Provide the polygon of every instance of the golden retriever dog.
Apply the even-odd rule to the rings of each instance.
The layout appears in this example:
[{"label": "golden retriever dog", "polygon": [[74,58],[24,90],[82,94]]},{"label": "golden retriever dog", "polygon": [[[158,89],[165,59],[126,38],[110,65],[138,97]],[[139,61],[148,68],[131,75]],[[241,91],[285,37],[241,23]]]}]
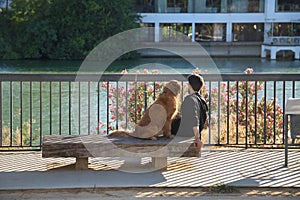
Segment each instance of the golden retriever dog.
[{"label": "golden retriever dog", "polygon": [[145,139],[157,139],[156,137],[159,135],[164,135],[165,137],[172,138],[171,131],[171,126],[172,120],[177,114],[180,106],[179,104],[180,100],[179,99],[181,91],[181,86],[179,82],[175,80],[171,80],[164,85],[162,93],[158,97],[146,110],[143,116],[136,126],[134,131],[122,130],[117,130],[110,133],[109,136],[129,137],[133,137]]}]

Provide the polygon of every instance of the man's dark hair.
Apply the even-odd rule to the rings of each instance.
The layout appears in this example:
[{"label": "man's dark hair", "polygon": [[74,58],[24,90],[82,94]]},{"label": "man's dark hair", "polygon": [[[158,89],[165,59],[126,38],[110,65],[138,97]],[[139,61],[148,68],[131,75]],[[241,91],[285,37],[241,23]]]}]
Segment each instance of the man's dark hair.
[{"label": "man's dark hair", "polygon": [[189,76],[188,79],[189,84],[190,84],[194,91],[199,92],[197,91],[201,91],[200,90],[204,84],[204,82],[203,77],[197,74],[193,74]]}]

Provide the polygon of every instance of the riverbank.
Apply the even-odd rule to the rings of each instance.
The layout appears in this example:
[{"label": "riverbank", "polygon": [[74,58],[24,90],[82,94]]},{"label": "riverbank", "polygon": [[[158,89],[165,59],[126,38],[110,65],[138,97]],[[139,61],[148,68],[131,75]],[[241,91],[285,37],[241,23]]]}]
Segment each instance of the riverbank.
[{"label": "riverbank", "polygon": [[162,42],[160,43],[147,43],[143,44],[144,49],[138,51],[142,57],[174,57],[174,53],[167,51],[162,51],[166,49],[169,50],[173,50],[181,56],[197,56],[201,55],[201,48],[205,49],[205,54],[214,57],[260,57],[261,50],[261,46],[262,42],[208,42],[194,43],[192,46],[191,43],[166,43]]}]

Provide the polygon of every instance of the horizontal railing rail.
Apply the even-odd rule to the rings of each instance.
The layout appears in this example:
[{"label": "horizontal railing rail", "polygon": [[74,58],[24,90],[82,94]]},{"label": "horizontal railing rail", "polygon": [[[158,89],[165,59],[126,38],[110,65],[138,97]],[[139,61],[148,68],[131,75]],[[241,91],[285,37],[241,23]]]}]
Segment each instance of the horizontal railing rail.
[{"label": "horizontal railing rail", "polygon": [[[162,87],[161,83],[174,79],[182,82],[183,87],[188,74],[63,74],[0,74],[0,151],[15,150],[40,150],[43,135],[56,134],[106,134],[113,129],[132,129],[149,104],[156,98]],[[210,108],[208,115],[209,121],[201,136],[203,141],[209,145],[217,145],[253,147],[282,147],[284,143],[283,132],[283,118],[286,99],[292,97],[300,97],[300,74],[277,74],[203,74],[205,81],[205,86],[203,90],[203,95],[206,99]],[[181,101],[188,92],[184,86]]]}]

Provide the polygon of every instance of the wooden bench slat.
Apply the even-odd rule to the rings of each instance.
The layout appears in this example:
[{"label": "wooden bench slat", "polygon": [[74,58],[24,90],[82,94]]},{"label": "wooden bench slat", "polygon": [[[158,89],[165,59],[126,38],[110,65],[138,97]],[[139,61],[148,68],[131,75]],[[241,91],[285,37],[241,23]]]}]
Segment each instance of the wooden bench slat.
[{"label": "wooden bench slat", "polygon": [[42,148],[42,157],[76,157],[78,164],[76,161],[76,169],[83,169],[87,168],[87,163],[86,161],[88,157],[152,157],[154,161],[154,166],[161,166],[166,165],[166,157],[199,157],[200,152],[193,144],[193,140],[190,138],[181,138],[177,137],[173,140],[161,137],[157,140],[146,140],[135,138],[131,138],[111,137],[99,135],[45,135],[43,139]]}]

